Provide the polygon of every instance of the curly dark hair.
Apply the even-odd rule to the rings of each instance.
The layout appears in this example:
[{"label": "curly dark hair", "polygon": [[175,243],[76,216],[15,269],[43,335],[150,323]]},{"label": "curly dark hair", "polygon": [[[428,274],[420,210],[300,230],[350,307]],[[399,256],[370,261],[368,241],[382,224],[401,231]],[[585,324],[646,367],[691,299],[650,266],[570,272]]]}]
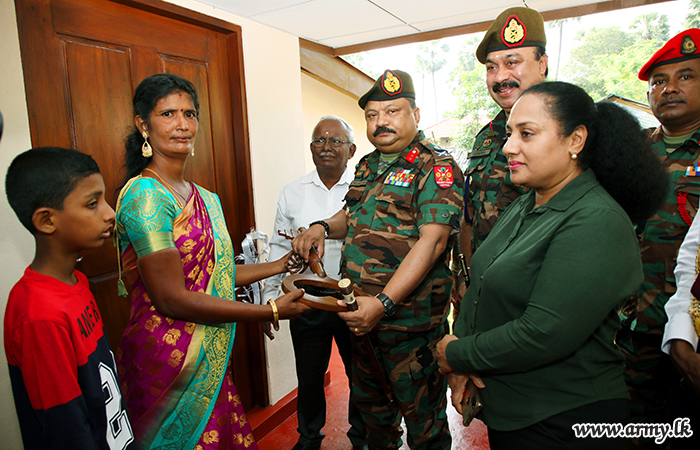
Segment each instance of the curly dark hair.
[{"label": "curly dark hair", "polygon": [[542,97],[549,113],[559,124],[561,136],[569,136],[578,126],[585,126],[588,132],[586,143],[577,160],[579,165],[584,169],[591,168],[600,183],[627,213],[633,223],[638,224],[650,217],[662,205],[668,185],[668,177],[658,156],[654,154],[648,141],[636,118],[616,104],[608,102],[595,103],[584,90],[573,84],[562,82],[545,82],[533,86],[526,90],[522,95],[538,95]]},{"label": "curly dark hair", "polygon": [[[156,74],[146,78],[140,82],[135,91],[133,101],[134,113],[148,123],[150,115],[159,100],[175,92],[184,92],[190,95],[193,104],[198,115],[199,112],[199,104],[196,90],[191,82],[173,74]],[[142,172],[151,159],[142,156],[141,148],[144,142],[144,138],[139,130],[134,129],[127,137],[125,141],[126,152],[125,157],[126,176],[123,181],[122,186],[131,178]]]}]

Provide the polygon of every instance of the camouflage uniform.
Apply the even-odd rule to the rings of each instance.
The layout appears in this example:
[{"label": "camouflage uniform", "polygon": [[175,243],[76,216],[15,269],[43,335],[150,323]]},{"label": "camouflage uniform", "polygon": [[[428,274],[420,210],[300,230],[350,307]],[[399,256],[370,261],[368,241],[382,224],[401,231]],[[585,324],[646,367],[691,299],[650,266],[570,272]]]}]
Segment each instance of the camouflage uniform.
[{"label": "camouflage uniform", "polygon": [[511,203],[528,189],[523,187],[519,187],[511,183],[508,162],[502,150],[506,137],[506,114],[502,109],[497,116],[478,133],[472,151],[469,155],[468,176],[467,180],[468,188],[465,192],[465,221],[472,224],[472,254],[481,245],[493,228],[497,219]]},{"label": "camouflage uniform", "polygon": [[[388,401],[359,340],[355,341],[353,364],[353,400],[362,413],[367,427],[370,446],[383,449],[398,448],[401,444],[400,420],[403,413],[407,428],[410,448],[440,449],[449,448],[451,441],[446,414],[446,378],[439,374],[433,349],[446,332],[446,320],[452,283],[451,274],[446,264],[448,248],[413,292],[399,304],[395,315],[381,320],[369,335],[392,389],[393,402]],[[380,293],[419,238],[419,226],[431,223],[447,224],[458,230],[462,202],[463,180],[462,174],[450,155],[426,141],[423,133],[419,132],[414,140],[384,172],[378,173],[380,154],[377,149],[358,162],[356,174],[346,197],[346,211],[348,215],[348,234],[343,246],[341,267],[343,274],[372,296]]]},{"label": "camouflage uniform", "polygon": [[[657,423],[666,422],[669,384],[678,378],[667,355],[661,351],[661,341],[667,319],[664,307],[668,300],[676,291],[674,272],[678,250],[698,209],[700,194],[700,176],[686,176],[687,168],[700,161],[700,129],[680,147],[668,155],[660,128],[650,135],[653,149],[663,161],[669,175],[669,186],[665,201],[661,208],[639,228],[641,252],[644,271],[644,280],[638,291],[637,296],[620,311],[622,328],[618,333],[616,341],[625,356],[625,377],[632,399],[632,421],[642,423]],[[689,215],[684,221],[681,211],[685,209]],[[686,208],[681,207],[684,198],[686,202]]]}]

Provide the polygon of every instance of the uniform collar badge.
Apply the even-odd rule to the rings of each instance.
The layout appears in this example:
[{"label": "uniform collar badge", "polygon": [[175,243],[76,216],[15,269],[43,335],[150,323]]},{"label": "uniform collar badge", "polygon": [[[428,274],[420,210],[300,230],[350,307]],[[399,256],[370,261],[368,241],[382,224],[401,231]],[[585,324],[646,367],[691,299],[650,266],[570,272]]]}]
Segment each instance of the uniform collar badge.
[{"label": "uniform collar badge", "polygon": [[524,23],[519,19],[517,15],[511,15],[505,22],[501,32],[502,40],[506,46],[511,47],[517,46],[525,40],[527,34],[527,30]]},{"label": "uniform collar badge", "polygon": [[410,163],[414,163],[414,162],[416,158],[419,153],[419,151],[417,148],[413,148],[405,157],[405,160],[409,162]]},{"label": "uniform collar badge", "polygon": [[434,172],[436,183],[442,188],[447,188],[453,185],[454,179],[452,170],[452,166],[434,166]]},{"label": "uniform collar badge", "polygon": [[370,171],[368,163],[365,160],[362,166],[358,166],[355,176],[357,178],[363,179],[365,178],[369,175]]}]

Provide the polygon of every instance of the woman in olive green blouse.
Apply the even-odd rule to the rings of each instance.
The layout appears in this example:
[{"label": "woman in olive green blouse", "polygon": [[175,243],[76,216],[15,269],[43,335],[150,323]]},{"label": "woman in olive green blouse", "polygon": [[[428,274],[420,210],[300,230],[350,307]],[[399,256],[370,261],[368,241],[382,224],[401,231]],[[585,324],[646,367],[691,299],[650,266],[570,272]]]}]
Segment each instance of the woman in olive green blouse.
[{"label": "woman in olive green blouse", "polygon": [[650,150],[635,118],[611,103],[595,104],[583,90],[566,82],[541,83],[528,89],[515,105],[506,124],[509,137],[503,151],[508,158],[512,182],[532,189],[510,205],[471,261],[472,283],[465,295],[453,335],[446,336],[436,348],[442,372],[448,374],[453,403],[459,412],[469,376],[474,377],[485,405],[479,417],[488,425],[491,449],[586,449],[625,448],[624,439],[576,439],[571,425],[578,423],[625,423],[629,416],[629,399],[623,377],[623,359],[613,340],[619,325],[617,310],[637,288],[643,279],[639,250],[633,224],[650,216],[664,197],[665,172]]}]

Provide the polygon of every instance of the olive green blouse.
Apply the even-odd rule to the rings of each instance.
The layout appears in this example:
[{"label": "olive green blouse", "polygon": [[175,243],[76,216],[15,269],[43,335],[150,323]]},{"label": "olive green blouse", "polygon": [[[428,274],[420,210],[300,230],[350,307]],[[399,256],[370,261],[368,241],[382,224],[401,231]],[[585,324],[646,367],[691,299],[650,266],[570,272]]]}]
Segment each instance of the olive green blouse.
[{"label": "olive green blouse", "polygon": [[462,302],[462,311],[455,324],[454,333],[460,339],[449,344],[446,351],[448,361],[457,372],[476,371],[483,377],[486,387],[481,391],[485,405],[480,417],[492,429],[507,431],[526,427],[558,413],[601,400],[629,398],[623,378],[623,357],[614,343],[615,332],[619,327],[617,309],[640,285],[643,277],[638,244],[632,225],[626,213],[598,182],[590,168],[570,182],[545,204],[533,209],[536,194],[533,190],[517,199],[498,221],[493,231],[473,256],[471,268],[472,282]]}]

